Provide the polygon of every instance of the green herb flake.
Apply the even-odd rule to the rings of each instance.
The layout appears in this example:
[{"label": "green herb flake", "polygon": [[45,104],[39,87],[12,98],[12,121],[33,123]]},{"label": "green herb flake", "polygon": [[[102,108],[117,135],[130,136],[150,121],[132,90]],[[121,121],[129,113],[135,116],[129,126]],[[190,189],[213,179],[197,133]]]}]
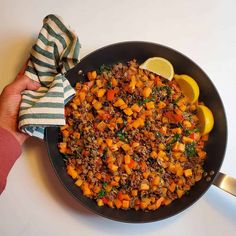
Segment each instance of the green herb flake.
[{"label": "green herb flake", "polygon": [[155,133],[156,137],[156,138],[161,139],[163,136],[163,134],[159,132],[157,132]]},{"label": "green herb flake", "polygon": [[102,64],[98,70],[98,74],[102,74],[102,72],[106,71],[110,71],[111,70],[111,66],[103,64],[103,66]]},{"label": "green herb flake", "polygon": [[112,84],[111,81],[108,81],[107,84],[107,88],[110,89],[112,88]]},{"label": "green herb flake", "polygon": [[101,198],[105,196],[106,195],[106,191],[103,189],[98,193],[98,197]]},{"label": "green herb flake", "polygon": [[107,156],[108,150],[107,146],[106,148],[104,148],[103,154],[101,158],[103,159],[101,160],[105,160]]},{"label": "green herb flake", "polygon": [[185,148],[185,152],[187,157],[193,157],[197,155],[196,152],[195,146],[195,142],[191,142],[193,143],[186,143]]},{"label": "green herb flake", "polygon": [[171,142],[171,144],[173,144],[178,141],[180,140],[181,136],[181,135],[176,133],[175,135],[174,133],[174,136]]}]

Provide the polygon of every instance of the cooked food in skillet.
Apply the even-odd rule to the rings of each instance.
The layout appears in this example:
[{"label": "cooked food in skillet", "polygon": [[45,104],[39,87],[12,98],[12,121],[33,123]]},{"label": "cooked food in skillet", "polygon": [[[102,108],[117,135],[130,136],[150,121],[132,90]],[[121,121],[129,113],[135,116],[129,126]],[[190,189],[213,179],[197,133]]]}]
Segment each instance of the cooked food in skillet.
[{"label": "cooked food in skillet", "polygon": [[[177,75],[172,80],[168,80],[145,69],[141,69],[136,61],[132,60],[125,64],[120,63],[110,66],[102,66],[99,71],[90,71],[87,75],[89,82],[76,84],[76,95],[66,107],[65,111],[67,124],[61,127],[62,141],[58,144],[60,152],[64,154],[67,172],[74,180],[76,185],[81,188],[84,195],[97,201],[98,206],[106,205],[113,208],[144,210],[156,210],[162,205],[166,205],[188,193],[192,186],[203,177],[203,165],[206,154],[203,147],[208,139],[208,135],[213,125],[213,118],[210,110],[197,100],[193,102],[187,95]],[[205,120],[204,108],[209,110],[210,124],[202,124]]]}]

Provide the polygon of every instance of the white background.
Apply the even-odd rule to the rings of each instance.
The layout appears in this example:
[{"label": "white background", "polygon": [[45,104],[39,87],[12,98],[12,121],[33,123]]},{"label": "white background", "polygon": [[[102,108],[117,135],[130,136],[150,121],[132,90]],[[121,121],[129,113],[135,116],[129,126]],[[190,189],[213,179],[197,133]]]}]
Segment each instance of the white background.
[{"label": "white background", "polygon": [[[82,45],[81,57],[98,48],[115,42],[131,40],[141,40],[155,42],[169,46],[178,50],[191,58],[204,69],[212,80],[221,95],[226,111],[228,122],[228,145],[224,163],[221,170],[230,175],[236,177],[236,149],[236,104],[235,100],[236,84],[236,0],[200,0],[196,1],[184,0],[179,1],[163,0],[112,1],[108,0],[90,1],[35,0],[27,1],[0,0],[0,91],[7,84],[13,80],[17,72],[27,58],[31,47],[41,27],[43,18],[50,13],[58,14],[77,31]],[[54,173],[49,161],[45,145],[42,141],[31,139],[26,142],[23,153],[10,173],[6,190],[0,197],[0,236],[7,236],[22,235],[26,236],[57,235],[123,235],[192,235],[220,235],[236,235],[236,198],[212,186],[208,192],[194,205],[183,213],[164,221],[153,223],[136,225],[114,222],[93,214],[83,208],[64,190]]]}]

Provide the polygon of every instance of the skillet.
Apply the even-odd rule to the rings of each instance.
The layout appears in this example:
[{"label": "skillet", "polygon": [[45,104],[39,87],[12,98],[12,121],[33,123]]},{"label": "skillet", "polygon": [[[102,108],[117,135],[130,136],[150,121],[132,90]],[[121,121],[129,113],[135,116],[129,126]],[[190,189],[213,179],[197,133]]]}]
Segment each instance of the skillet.
[{"label": "skillet", "polygon": [[[220,97],[215,87],[205,72],[199,66],[186,56],[168,47],[153,43],[147,42],[132,41],[113,44],[94,51],[82,59],[74,68],[67,72],[66,76],[73,87],[78,82],[82,82],[86,81],[86,72],[93,70],[97,70],[102,64],[111,65],[120,62],[125,63],[135,58],[138,63],[142,63],[148,58],[156,56],[164,57],[171,62],[176,74],[187,74],[194,78],[200,87],[200,95],[199,100],[204,102],[213,112],[215,123],[206,146],[207,157],[204,164],[204,170],[209,174],[191,188],[189,195],[185,195],[181,198],[176,200],[169,205],[162,207],[155,211],[148,212],[131,210],[122,210],[112,209],[106,206],[98,207],[95,201],[83,196],[82,192],[74,183],[70,176],[66,173],[66,169],[62,154],[58,150],[57,146],[60,136],[58,127],[52,127],[46,128],[45,138],[47,143],[49,156],[51,162],[57,175],[61,182],[71,195],[75,197],[80,203],[90,210],[104,217],[121,222],[138,223],[151,222],[161,220],[175,215],[186,209],[198,200],[208,189],[214,183],[222,187],[222,180],[225,176],[219,172],[221,166],[224,158],[227,140],[227,126],[224,108]],[[231,191],[229,188],[225,191]]]}]

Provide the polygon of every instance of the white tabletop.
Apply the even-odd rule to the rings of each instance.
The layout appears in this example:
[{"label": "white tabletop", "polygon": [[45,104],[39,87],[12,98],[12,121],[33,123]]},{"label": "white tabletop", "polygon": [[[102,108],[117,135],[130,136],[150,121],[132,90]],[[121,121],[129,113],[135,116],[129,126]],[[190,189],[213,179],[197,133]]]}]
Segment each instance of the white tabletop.
[{"label": "white tabletop", "polygon": [[[122,0],[118,1],[102,0],[97,1],[85,0],[64,1],[54,0],[49,1],[25,0],[18,1],[8,0],[0,0],[0,90],[13,79],[19,69],[27,58],[31,47],[41,27],[43,18],[50,13],[58,14],[77,31],[82,45],[81,57],[102,46],[120,41],[135,40],[141,40],[155,42],[169,46],[178,50],[191,58],[204,69],[212,80],[219,92],[225,106],[228,122],[228,144],[225,159],[221,171],[236,177],[235,145],[236,139],[236,104],[234,96],[236,91],[236,0],[200,0],[196,1],[182,0],[177,1],[165,0],[144,1],[144,0],[129,1]],[[189,235],[193,236],[206,235],[236,235],[236,198],[212,186],[208,192],[194,205],[179,215],[160,222],[145,224],[126,224],[112,221],[96,215],[85,209],[70,196],[62,186],[55,175],[49,161],[45,144],[37,139],[29,139],[26,144],[22,155],[17,162],[10,173],[6,189],[0,197],[0,236],[7,236],[22,235],[26,236],[57,235],[123,235]]]}]

